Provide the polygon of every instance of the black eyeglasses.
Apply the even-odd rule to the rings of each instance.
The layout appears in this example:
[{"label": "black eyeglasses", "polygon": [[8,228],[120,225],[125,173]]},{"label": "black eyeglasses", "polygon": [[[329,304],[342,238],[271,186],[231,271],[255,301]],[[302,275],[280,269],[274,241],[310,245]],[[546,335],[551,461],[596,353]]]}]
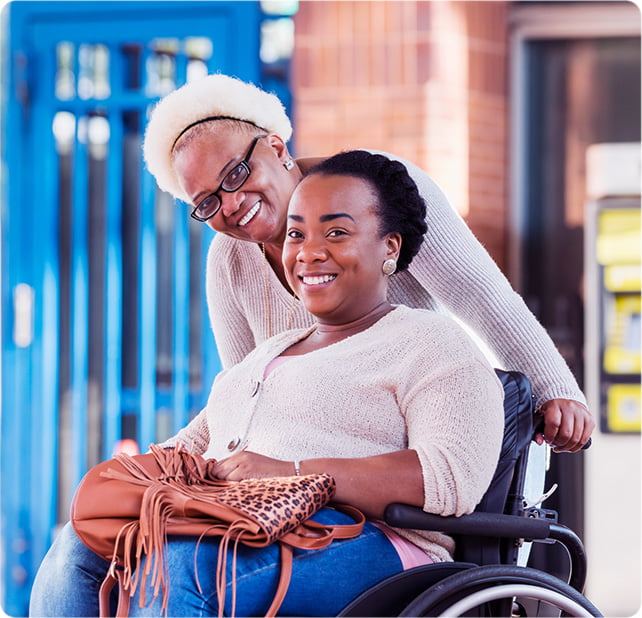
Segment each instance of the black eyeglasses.
[{"label": "black eyeglasses", "polygon": [[221,190],[230,193],[238,190],[247,180],[251,172],[251,168],[249,162],[256,144],[259,139],[266,137],[266,135],[258,135],[253,140],[243,160],[235,166],[231,171],[227,173],[217,190],[216,190],[197,203],[190,215],[195,219],[201,221],[206,221],[215,215],[219,210],[221,206],[221,199],[218,194]]}]

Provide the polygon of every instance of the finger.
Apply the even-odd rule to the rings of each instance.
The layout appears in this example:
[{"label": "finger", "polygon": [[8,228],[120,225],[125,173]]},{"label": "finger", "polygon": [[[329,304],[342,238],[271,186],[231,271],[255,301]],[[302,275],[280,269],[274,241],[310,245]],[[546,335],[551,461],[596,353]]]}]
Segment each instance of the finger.
[{"label": "finger", "polygon": [[562,420],[562,414],[560,408],[554,402],[548,401],[541,408],[541,412],[544,417],[544,437],[547,443],[552,444],[550,445],[556,444],[558,433]]},{"label": "finger", "polygon": [[590,412],[583,406],[581,406],[582,410],[581,416],[579,416],[582,422],[582,427],[576,444],[573,448],[572,452],[577,452],[583,449],[588,443],[595,428],[595,422]]},{"label": "finger", "polygon": [[584,428],[581,440],[581,448],[585,446],[588,442],[596,426],[595,420],[587,409],[587,416],[585,420]]},{"label": "finger", "polygon": [[569,419],[573,419],[573,432],[571,436],[564,445],[560,439],[556,449],[560,452],[565,451],[574,453],[580,451],[587,443],[595,427],[595,422],[589,410],[583,405],[578,402],[571,401],[563,403],[560,407],[564,417]]},{"label": "finger", "polygon": [[568,413],[562,415],[558,430],[553,445],[556,452],[571,450],[578,441],[581,434],[581,427],[579,427],[574,415]]},{"label": "finger", "polygon": [[238,461],[233,457],[235,456],[231,456],[219,461],[214,467],[214,472],[217,477],[223,480],[235,480],[229,477],[238,467]]},{"label": "finger", "polygon": [[563,425],[560,428],[558,435],[557,442],[554,447],[554,452],[576,452],[581,449],[582,445],[581,441],[581,437],[583,430],[583,423],[582,419],[574,418],[572,429],[567,432]]}]

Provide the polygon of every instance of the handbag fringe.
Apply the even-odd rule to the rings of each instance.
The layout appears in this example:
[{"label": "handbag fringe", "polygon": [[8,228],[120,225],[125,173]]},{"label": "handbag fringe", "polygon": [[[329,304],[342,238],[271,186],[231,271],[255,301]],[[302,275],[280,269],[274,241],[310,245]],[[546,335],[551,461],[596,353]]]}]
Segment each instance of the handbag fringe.
[{"label": "handbag fringe", "polygon": [[[313,521],[307,521],[304,513],[292,514],[291,521],[259,524],[240,511],[236,514],[234,506],[225,505],[229,522],[211,524],[212,519],[204,515],[200,517],[185,511],[189,501],[193,510],[195,501],[211,505],[222,504],[217,498],[226,489],[236,487],[238,483],[215,479],[211,467],[214,462],[194,455],[180,448],[164,449],[152,444],[151,451],[161,471],[151,473],[133,457],[122,454],[115,457],[125,471],[108,468],[100,472],[100,476],[146,487],[142,495],[139,518],[127,523],[120,528],[114,544],[113,558],[109,573],[100,595],[101,616],[108,615],[110,590],[117,580],[120,593],[117,616],[127,616],[131,597],[139,590],[140,607],[144,607],[150,589],[153,601],[162,594],[161,610],[167,611],[170,585],[166,556],[168,528],[171,524],[180,524],[187,520],[203,524],[203,531],[197,539],[194,555],[194,564],[197,587],[202,592],[197,567],[197,552],[202,539],[215,531],[220,538],[215,581],[218,600],[218,616],[223,616],[227,585],[226,576],[230,546],[232,563],[231,600],[231,616],[236,612],[236,561],[239,542],[256,546],[264,546],[280,539],[281,574],[276,594],[266,616],[275,616],[287,592],[292,570],[292,546],[313,549],[325,547],[335,538],[348,538],[356,536],[361,532],[365,518],[359,510],[346,506],[339,507],[356,520],[354,525],[324,526]],[[296,477],[298,483],[304,483],[306,477]]]}]

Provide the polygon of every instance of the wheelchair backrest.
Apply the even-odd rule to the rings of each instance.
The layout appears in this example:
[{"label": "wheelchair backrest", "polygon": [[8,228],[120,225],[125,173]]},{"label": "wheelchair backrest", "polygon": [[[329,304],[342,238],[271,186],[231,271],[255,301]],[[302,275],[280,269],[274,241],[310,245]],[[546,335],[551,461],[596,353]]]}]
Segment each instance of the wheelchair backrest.
[{"label": "wheelchair backrest", "polygon": [[[523,506],[523,489],[528,447],[533,437],[533,423],[534,403],[529,380],[522,374],[515,371],[495,370],[504,388],[504,407],[505,423],[502,447],[496,470],[490,485],[474,511],[519,515]],[[483,565],[515,562],[517,553],[514,544],[495,538],[467,536],[465,542],[457,543],[455,554],[455,560]]]}]

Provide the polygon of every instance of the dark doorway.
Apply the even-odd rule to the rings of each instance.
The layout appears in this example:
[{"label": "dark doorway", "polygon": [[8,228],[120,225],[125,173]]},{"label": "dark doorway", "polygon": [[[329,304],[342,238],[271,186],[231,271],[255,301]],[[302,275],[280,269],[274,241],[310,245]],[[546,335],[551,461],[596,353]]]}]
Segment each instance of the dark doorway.
[{"label": "dark doorway", "polygon": [[[527,44],[525,69],[526,73],[526,203],[521,261],[522,292],[528,304],[550,334],[582,386],[584,381],[583,266],[584,210],[586,201],[586,149],[593,143],[640,141],[640,44],[639,38],[602,38],[567,40],[535,40]],[[553,455],[548,485],[558,482],[563,489],[552,496],[544,506],[559,511],[560,522],[569,526],[582,536],[584,528],[583,497],[583,455]],[[546,568],[540,561],[540,567],[555,571],[556,565],[567,563],[565,557],[542,551],[535,547],[532,561],[549,560]]]}]

